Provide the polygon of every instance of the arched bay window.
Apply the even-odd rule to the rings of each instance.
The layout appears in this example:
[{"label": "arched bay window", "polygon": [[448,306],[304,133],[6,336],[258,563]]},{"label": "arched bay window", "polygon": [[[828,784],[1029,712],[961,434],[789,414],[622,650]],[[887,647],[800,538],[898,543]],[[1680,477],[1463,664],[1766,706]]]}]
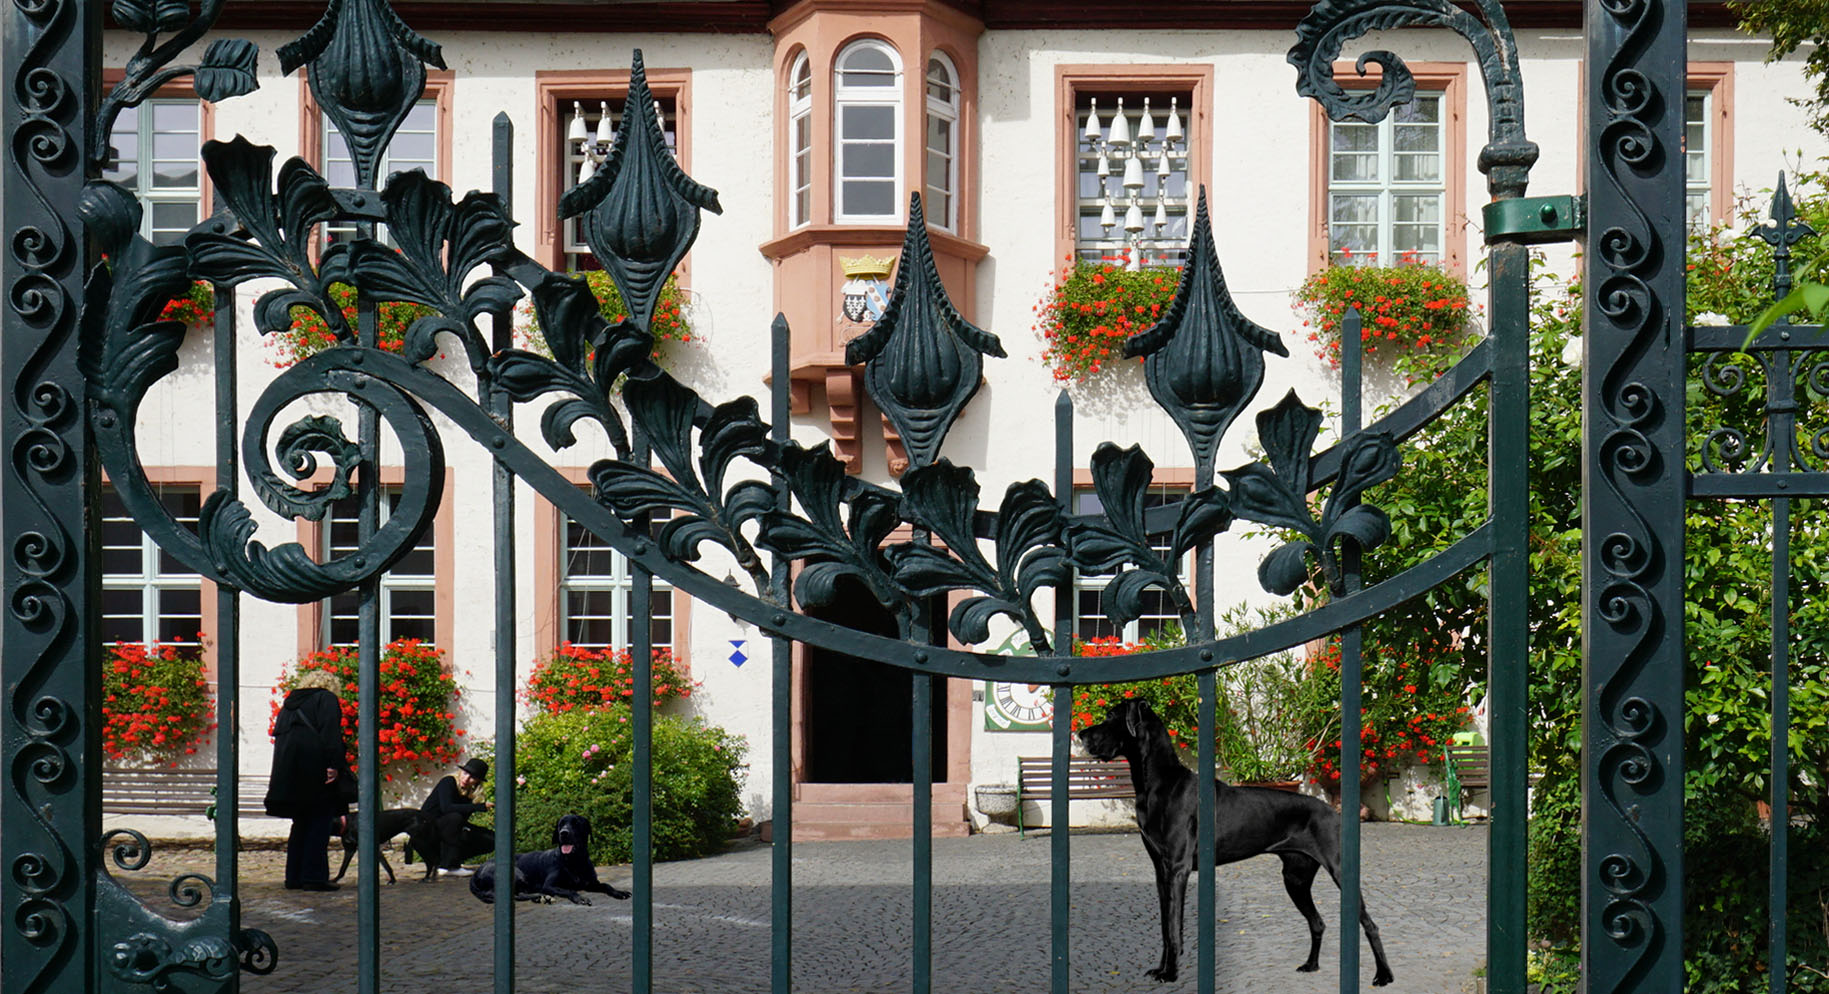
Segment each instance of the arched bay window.
[{"label": "arched bay window", "polygon": [[956,229],[955,221],[957,181],[957,142],[959,126],[959,100],[958,75],[949,58],[936,51],[928,59],[925,84],[926,123],[925,132],[925,215],[929,224],[951,231]]},{"label": "arched bay window", "polygon": [[803,51],[791,66],[789,78],[789,227],[799,227],[811,221],[812,196],[812,74],[809,58]]},{"label": "arched bay window", "polygon": [[902,96],[899,84],[900,60],[894,48],[877,39],[864,39],[845,47],[835,62],[834,108],[837,140],[835,144],[835,219],[841,223],[877,223],[895,220],[903,193],[900,136],[902,128]]}]

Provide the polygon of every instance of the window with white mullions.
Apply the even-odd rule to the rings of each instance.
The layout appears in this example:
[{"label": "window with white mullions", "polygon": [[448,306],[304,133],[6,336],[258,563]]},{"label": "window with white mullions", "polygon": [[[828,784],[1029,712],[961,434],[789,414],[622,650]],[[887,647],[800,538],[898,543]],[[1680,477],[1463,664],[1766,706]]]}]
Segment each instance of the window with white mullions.
[{"label": "window with white mullions", "polygon": [[[1106,615],[1103,600],[1104,590],[1115,576],[1078,576],[1075,593],[1075,631],[1078,639],[1118,638],[1126,642],[1136,642],[1167,627],[1180,625],[1180,616],[1168,594],[1159,588],[1149,588],[1144,594],[1142,615],[1121,628]],[[1169,485],[1153,485],[1145,495],[1145,508],[1174,503],[1187,495],[1187,488]],[[1075,515],[1103,514],[1102,503],[1094,490],[1076,488],[1073,497]],[[1172,533],[1164,532],[1147,535],[1151,548],[1166,560],[1172,548]],[[1179,571],[1185,573],[1185,563],[1171,563]]]},{"label": "window with white mullions", "polygon": [[[428,527],[414,548],[379,578],[380,637],[383,644],[402,638],[416,638],[430,645],[436,642],[437,611],[435,527]],[[322,639],[326,646],[353,646],[358,643],[360,591],[349,591],[331,596],[324,602]],[[358,500],[353,496],[332,504],[323,531],[327,557],[347,556],[359,547]],[[379,524],[385,522],[400,501],[399,490],[390,487],[382,493]]]},{"label": "window with white mullions", "polygon": [[900,141],[902,130],[902,105],[899,58],[893,48],[878,40],[861,40],[845,48],[836,61],[834,103],[838,140],[835,147],[837,187],[835,214],[838,222],[891,222],[898,218],[903,186]]},{"label": "window with white mullions", "polygon": [[1102,94],[1087,90],[1076,93],[1077,203],[1076,251],[1079,258],[1092,261],[1123,259],[1134,267],[1177,265],[1185,256],[1192,202],[1189,174],[1190,143],[1182,125],[1192,103],[1192,92]]},{"label": "window with white mullions", "polygon": [[1686,217],[1691,227],[1705,226],[1710,223],[1712,198],[1711,182],[1714,147],[1710,127],[1713,97],[1711,89],[1688,90],[1685,103],[1683,150],[1684,154]]},{"label": "window with white mullions", "polygon": [[[101,631],[104,642],[198,646],[202,623],[200,578],[163,550],[140,529],[113,488],[106,487],[102,497],[102,592]],[[201,503],[200,489],[194,486],[156,487],[165,510],[181,525],[195,532]]]},{"label": "window with white mullions", "polygon": [[1423,92],[1411,102],[1394,108],[1384,120],[1376,124],[1330,122],[1329,140],[1328,244],[1331,263],[1388,266],[1406,262],[1439,264],[1443,257],[1445,207],[1445,134],[1442,96]]},{"label": "window with white mullions", "polygon": [[929,224],[948,230],[955,230],[957,176],[957,143],[959,127],[959,99],[958,76],[950,61],[943,53],[936,53],[929,59],[926,76],[926,143],[924,213]]},{"label": "window with white mullions", "polygon": [[[559,189],[568,190],[590,178],[611,152],[626,105],[626,93],[574,100],[562,125],[565,129],[562,144],[566,152],[561,168]],[[582,271],[602,268],[583,239],[579,217],[563,219],[563,263],[567,271]],[[669,96],[656,99],[666,147],[669,154],[678,155],[676,101]]]},{"label": "window with white mullions", "polygon": [[812,76],[808,57],[803,53],[797,57],[790,71],[789,103],[790,197],[789,227],[797,227],[811,221],[812,166]]},{"label": "window with white mullions", "polygon": [[109,138],[116,155],[102,177],[134,192],[145,206],[139,233],[156,244],[176,244],[200,220],[201,188],[200,148],[201,142],[201,108],[195,98],[154,98],[120,112]]},{"label": "window with white mullions", "polygon": [[[384,151],[377,170],[377,186],[384,191],[387,177],[394,173],[420,169],[433,179],[439,177],[437,100],[423,99],[414,104]],[[322,144],[320,161],[323,165],[323,176],[332,187],[347,188],[356,186],[357,177],[354,162],[346,142],[329,115],[322,116]],[[351,222],[324,226],[328,243],[354,238],[357,227]],[[385,225],[377,225],[377,238],[391,244],[385,233]]]},{"label": "window with white mullions", "polygon": [[[630,644],[634,611],[632,573],[627,559],[584,527],[561,514],[563,529],[560,563],[560,630],[562,639],[580,647],[626,649]],[[674,646],[673,592],[671,587],[656,577],[649,599],[650,611],[649,631],[652,647],[670,649]]]}]

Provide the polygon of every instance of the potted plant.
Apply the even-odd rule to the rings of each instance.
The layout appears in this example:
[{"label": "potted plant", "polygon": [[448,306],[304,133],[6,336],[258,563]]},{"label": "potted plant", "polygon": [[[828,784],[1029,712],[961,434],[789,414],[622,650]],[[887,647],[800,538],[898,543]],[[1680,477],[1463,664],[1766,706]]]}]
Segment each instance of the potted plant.
[{"label": "potted plant", "polygon": [[[279,353],[273,364],[279,368],[287,368],[337,343],[336,335],[322,316],[306,307],[296,307],[291,312],[292,322],[290,328],[274,337],[274,346]],[[378,348],[398,354],[403,347],[407,330],[420,318],[436,312],[427,305],[397,301],[381,301],[376,306]],[[345,284],[332,282],[327,289],[330,300],[341,310],[348,327],[355,328],[357,320],[357,290]]]},{"label": "potted plant", "polygon": [[1046,343],[1042,357],[1059,383],[1079,382],[1115,365],[1122,357],[1123,340],[1152,326],[1173,299],[1181,268],[1126,269],[1124,257],[1111,257],[1098,260],[1078,260],[1060,273],[1036,307],[1037,328]]},{"label": "potted plant", "polygon": [[1337,738],[1339,710],[1326,680],[1316,678],[1314,664],[1289,650],[1220,669],[1216,681],[1221,703],[1216,743],[1218,761],[1230,782],[1295,790],[1315,761],[1316,743]]},{"label": "potted plant", "polygon": [[183,295],[172,298],[161,311],[158,319],[179,321],[191,328],[204,327],[213,320],[215,304],[213,287],[208,281],[198,280],[193,282],[188,291]]},{"label": "potted plant", "polygon": [[[456,724],[459,692],[453,673],[443,664],[443,651],[414,637],[392,641],[383,648],[378,665],[378,716],[379,770],[388,784],[431,773],[455,764],[460,757],[459,739],[467,733]],[[326,669],[342,679],[341,703],[343,731],[352,769],[356,766],[359,684],[356,648],[343,645],[308,654],[283,673],[271,694],[269,732],[286,695],[296,687],[299,674],[310,669]]]},{"label": "potted plant", "polygon": [[[690,309],[685,290],[680,287],[677,271],[664,283],[657,301],[650,329],[654,342],[651,358],[658,363],[670,342],[686,343],[694,340],[692,328],[686,313]],[[610,274],[602,269],[569,274],[583,277],[599,304],[599,312],[605,321],[615,325],[627,316],[627,309]],[[527,321],[523,334],[524,342],[528,350],[551,357],[539,324],[538,315],[530,301],[522,305],[522,313]]]},{"label": "potted plant", "polygon": [[1442,269],[1419,262],[1407,252],[1394,267],[1337,264],[1311,275],[1295,292],[1294,301],[1305,313],[1309,340],[1319,356],[1337,367],[1340,359],[1340,328],[1348,311],[1356,307],[1360,310],[1362,347],[1369,359],[1388,359],[1401,366],[1405,355],[1461,348],[1466,342],[1470,307],[1465,280]]},{"label": "potted plant", "polygon": [[107,657],[103,664],[102,749],[109,761],[176,766],[183,756],[192,755],[215,728],[214,705],[200,645],[189,647],[153,644],[117,643],[106,646]]}]

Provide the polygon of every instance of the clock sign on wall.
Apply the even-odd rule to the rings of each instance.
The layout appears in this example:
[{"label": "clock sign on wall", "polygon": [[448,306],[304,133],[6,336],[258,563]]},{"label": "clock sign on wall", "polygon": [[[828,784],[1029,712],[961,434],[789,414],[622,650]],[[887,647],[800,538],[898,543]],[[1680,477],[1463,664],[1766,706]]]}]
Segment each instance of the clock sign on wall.
[{"label": "clock sign on wall", "polygon": [[987,682],[985,694],[985,729],[992,731],[1030,731],[1050,729],[1053,711],[1052,688],[1045,684],[1005,683]]}]

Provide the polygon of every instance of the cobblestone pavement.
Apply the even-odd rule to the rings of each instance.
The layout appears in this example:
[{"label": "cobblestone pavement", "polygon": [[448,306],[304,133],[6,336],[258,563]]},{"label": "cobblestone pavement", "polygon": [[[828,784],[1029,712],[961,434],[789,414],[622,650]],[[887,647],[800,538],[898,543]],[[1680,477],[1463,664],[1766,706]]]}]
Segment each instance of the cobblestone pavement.
[{"label": "cobblestone pavement", "polygon": [[[1453,994],[1472,989],[1473,974],[1484,959],[1485,829],[1368,823],[1364,828],[1365,898],[1385,941],[1398,980],[1384,991]],[[974,994],[1047,990],[1049,841],[1042,832],[934,841],[934,990]],[[801,992],[889,994],[910,989],[909,843],[901,842],[802,843],[794,849],[794,989]],[[749,841],[717,857],[655,867],[654,988],[664,994],[766,992],[769,973],[769,847]],[[1138,836],[1128,833],[1073,836],[1072,989],[1077,992],[1193,992],[1195,888],[1189,887],[1187,941],[1181,981],[1163,986],[1143,976],[1160,951],[1152,872]],[[1338,892],[1321,877],[1314,893],[1329,926],[1319,973],[1295,973],[1307,947],[1306,927],[1283,892],[1277,861],[1262,857],[1218,869],[1217,975],[1220,992],[1338,992]],[[397,885],[381,887],[383,991],[485,992],[491,985],[492,909],[471,897],[462,878],[420,884],[415,867]],[[243,925],[268,930],[281,948],[280,966],[271,976],[245,978],[249,994],[329,994],[354,990],[354,871],[337,894],[309,894],[282,889],[280,852],[248,852],[242,862]],[[598,896],[593,906],[521,904],[517,910],[517,990],[530,994],[629,990],[630,905]],[[164,902],[164,882],[182,871],[211,872],[208,851],[157,851],[146,870],[121,876],[147,900]],[[603,870],[606,880],[628,886],[629,868]],[[1372,960],[1361,936],[1362,982],[1369,984]]]}]

